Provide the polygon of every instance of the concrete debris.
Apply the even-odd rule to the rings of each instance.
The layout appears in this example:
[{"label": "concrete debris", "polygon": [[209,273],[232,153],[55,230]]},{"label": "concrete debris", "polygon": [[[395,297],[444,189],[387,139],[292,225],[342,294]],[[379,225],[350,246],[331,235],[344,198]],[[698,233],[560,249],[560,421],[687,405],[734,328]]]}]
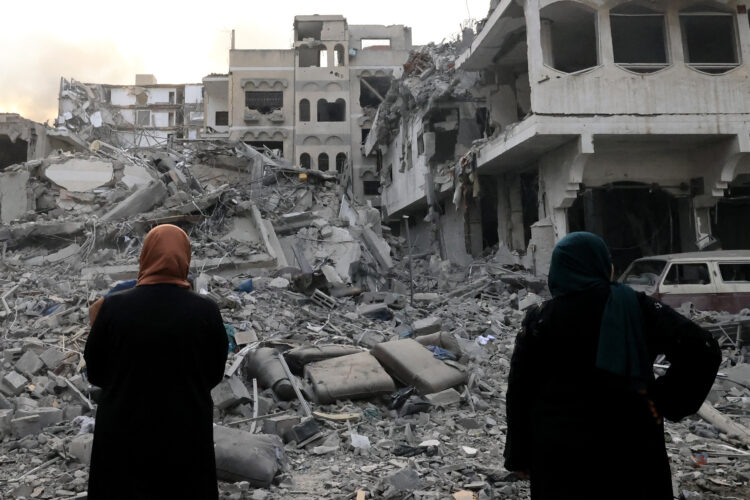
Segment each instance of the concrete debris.
[{"label": "concrete debris", "polygon": [[[505,394],[512,350],[526,309],[550,296],[543,281],[491,252],[463,267],[441,257],[440,252],[412,253],[405,238],[380,225],[371,208],[351,202],[331,174],[310,172],[244,145],[217,140],[186,142],[180,149],[142,148],[136,152],[101,142],[89,151],[50,157],[4,170],[22,180],[8,184],[24,196],[2,195],[3,223],[0,227],[0,328],[3,332],[0,377],[1,495],[57,499],[63,490],[77,496],[85,492],[92,437],[75,418],[95,416],[97,392],[80,371],[89,322],[88,307],[122,281],[136,278],[139,252],[145,233],[157,223],[179,224],[192,236],[194,290],[215,300],[239,347],[229,355],[225,380],[213,391],[217,467],[223,497],[248,498],[351,498],[356,491],[368,498],[528,498],[528,483],[516,481],[498,467],[505,441]],[[724,344],[727,360],[710,395],[711,413],[666,426],[676,481],[683,491],[704,491],[703,484],[727,492],[750,477],[742,430],[750,424],[750,354],[746,337],[750,314],[730,315],[699,311],[687,306],[681,311],[712,329]],[[433,47],[428,57],[416,55],[407,73],[412,97],[426,100],[440,84],[445,62]],[[42,473],[26,473],[58,456]],[[408,266],[412,267],[414,301],[410,300]]]}]

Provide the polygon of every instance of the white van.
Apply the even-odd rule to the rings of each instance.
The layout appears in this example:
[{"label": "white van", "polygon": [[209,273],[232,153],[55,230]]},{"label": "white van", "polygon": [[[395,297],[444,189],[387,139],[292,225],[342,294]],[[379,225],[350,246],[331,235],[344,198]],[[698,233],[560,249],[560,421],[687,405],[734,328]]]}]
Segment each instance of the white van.
[{"label": "white van", "polygon": [[677,307],[686,302],[691,302],[698,310],[710,310],[736,313],[746,308],[750,308],[750,250],[736,250],[683,253],[646,257],[633,261],[620,278],[620,282],[630,285],[633,289],[644,292],[673,307]]}]

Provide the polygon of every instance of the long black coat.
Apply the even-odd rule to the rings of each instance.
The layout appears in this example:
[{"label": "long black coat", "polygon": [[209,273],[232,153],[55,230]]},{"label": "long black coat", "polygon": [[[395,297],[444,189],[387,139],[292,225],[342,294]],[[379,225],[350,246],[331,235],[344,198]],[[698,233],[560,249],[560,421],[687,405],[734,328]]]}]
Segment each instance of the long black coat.
[{"label": "long black coat", "polygon": [[219,310],[211,300],[174,285],[158,284],[138,287],[106,298],[89,335],[85,350],[89,381],[103,389],[97,412],[88,493],[89,500],[136,499],[209,499],[218,497],[212,429],[212,404],[210,390],[222,380],[227,354],[227,338]]},{"label": "long black coat", "polygon": [[[652,416],[647,398],[628,390],[620,379],[595,367],[600,324],[610,288],[604,287],[553,299],[529,312],[525,318],[523,332],[518,335],[512,360],[507,397],[508,428],[505,451],[505,467],[509,470],[530,472],[532,499],[672,499],[671,473],[665,446],[663,425]],[[721,360],[721,351],[710,334],[665,305],[639,293],[649,353],[652,358],[664,353],[671,365],[666,375],[650,382],[648,392],[660,414],[671,420],[678,420],[697,411],[711,387]]]}]

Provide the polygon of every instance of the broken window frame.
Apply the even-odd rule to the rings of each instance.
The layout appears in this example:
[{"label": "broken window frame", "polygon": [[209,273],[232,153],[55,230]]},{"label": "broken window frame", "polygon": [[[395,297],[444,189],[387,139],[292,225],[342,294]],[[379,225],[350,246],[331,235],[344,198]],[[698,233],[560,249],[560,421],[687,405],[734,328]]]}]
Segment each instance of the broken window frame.
[{"label": "broken window frame", "polygon": [[[346,121],[347,105],[346,100],[342,98],[339,98],[332,102],[324,98],[320,98],[317,102],[316,109],[317,122],[322,123],[340,123]],[[340,116],[340,119],[332,119],[331,116]],[[335,114],[337,111],[341,111],[340,115]]]},{"label": "broken window frame", "polygon": [[[707,74],[717,75],[726,73],[738,67],[742,64],[740,42],[736,14],[711,3],[709,4],[701,4],[681,10],[679,14],[680,29],[685,63],[688,67]],[[729,17],[732,31],[732,48],[734,62],[691,62],[688,38],[688,31],[685,26],[686,20],[692,17]]]},{"label": "broken window frame", "polygon": [[[255,110],[264,115],[270,114],[277,110],[283,109],[284,91],[245,91],[245,107],[251,110]],[[250,97],[254,97],[261,101],[265,101],[265,105],[259,105],[258,102],[253,103]]]},{"label": "broken window frame", "polygon": [[346,153],[341,152],[336,155],[335,160],[335,165],[337,173],[341,174],[343,173],[348,161]]},{"label": "broken window frame", "polygon": [[[613,55],[615,64],[625,69],[638,73],[652,73],[671,66],[671,60],[669,46],[669,32],[666,13],[641,4],[636,2],[629,2],[618,6],[610,10],[610,34],[612,41]],[[615,43],[614,24],[614,18],[661,18],[661,26],[664,49],[664,62],[618,62],[617,57],[617,47]],[[624,10],[629,8],[634,8],[647,12],[618,12],[618,10]]]}]

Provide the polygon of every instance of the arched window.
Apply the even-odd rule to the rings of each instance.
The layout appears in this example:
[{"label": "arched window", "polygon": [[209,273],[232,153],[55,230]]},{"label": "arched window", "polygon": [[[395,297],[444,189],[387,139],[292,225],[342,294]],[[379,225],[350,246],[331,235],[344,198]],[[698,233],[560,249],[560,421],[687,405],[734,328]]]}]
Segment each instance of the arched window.
[{"label": "arched window", "polygon": [[716,74],[724,73],[739,65],[739,52],[735,16],[733,12],[709,5],[697,5],[679,12],[685,61],[690,66],[701,71]]},{"label": "arched window", "polygon": [[347,159],[346,154],[342,153],[338,153],[336,157],[336,169],[338,173],[343,173],[347,163]]},{"label": "arched window", "polygon": [[345,66],[345,57],[346,57],[344,48],[341,44],[337,44],[334,49],[334,66],[338,67]]},{"label": "arched window", "polygon": [[329,159],[328,154],[324,153],[321,153],[318,157],[318,169],[322,171],[328,171],[329,169]]},{"label": "arched window", "polygon": [[328,102],[327,100],[320,98],[317,103],[317,122],[338,122],[345,121],[346,115],[346,102],[344,99],[340,98],[333,102]]},{"label": "arched window", "polygon": [[310,121],[310,103],[308,99],[302,99],[299,104],[299,118],[301,122],[305,122]]},{"label": "arched window", "polygon": [[540,10],[541,24],[541,35],[544,63],[548,66],[560,71],[568,73],[576,73],[599,65],[596,10],[580,3],[566,0],[550,4]]},{"label": "arched window", "polygon": [[650,73],[666,67],[669,63],[667,45],[665,13],[634,3],[626,3],[613,8],[610,12],[611,33],[614,52],[614,62],[632,71],[643,73]]},{"label": "arched window", "polygon": [[306,169],[310,169],[311,167],[311,158],[309,154],[307,153],[302,153],[300,156],[300,167]]}]

